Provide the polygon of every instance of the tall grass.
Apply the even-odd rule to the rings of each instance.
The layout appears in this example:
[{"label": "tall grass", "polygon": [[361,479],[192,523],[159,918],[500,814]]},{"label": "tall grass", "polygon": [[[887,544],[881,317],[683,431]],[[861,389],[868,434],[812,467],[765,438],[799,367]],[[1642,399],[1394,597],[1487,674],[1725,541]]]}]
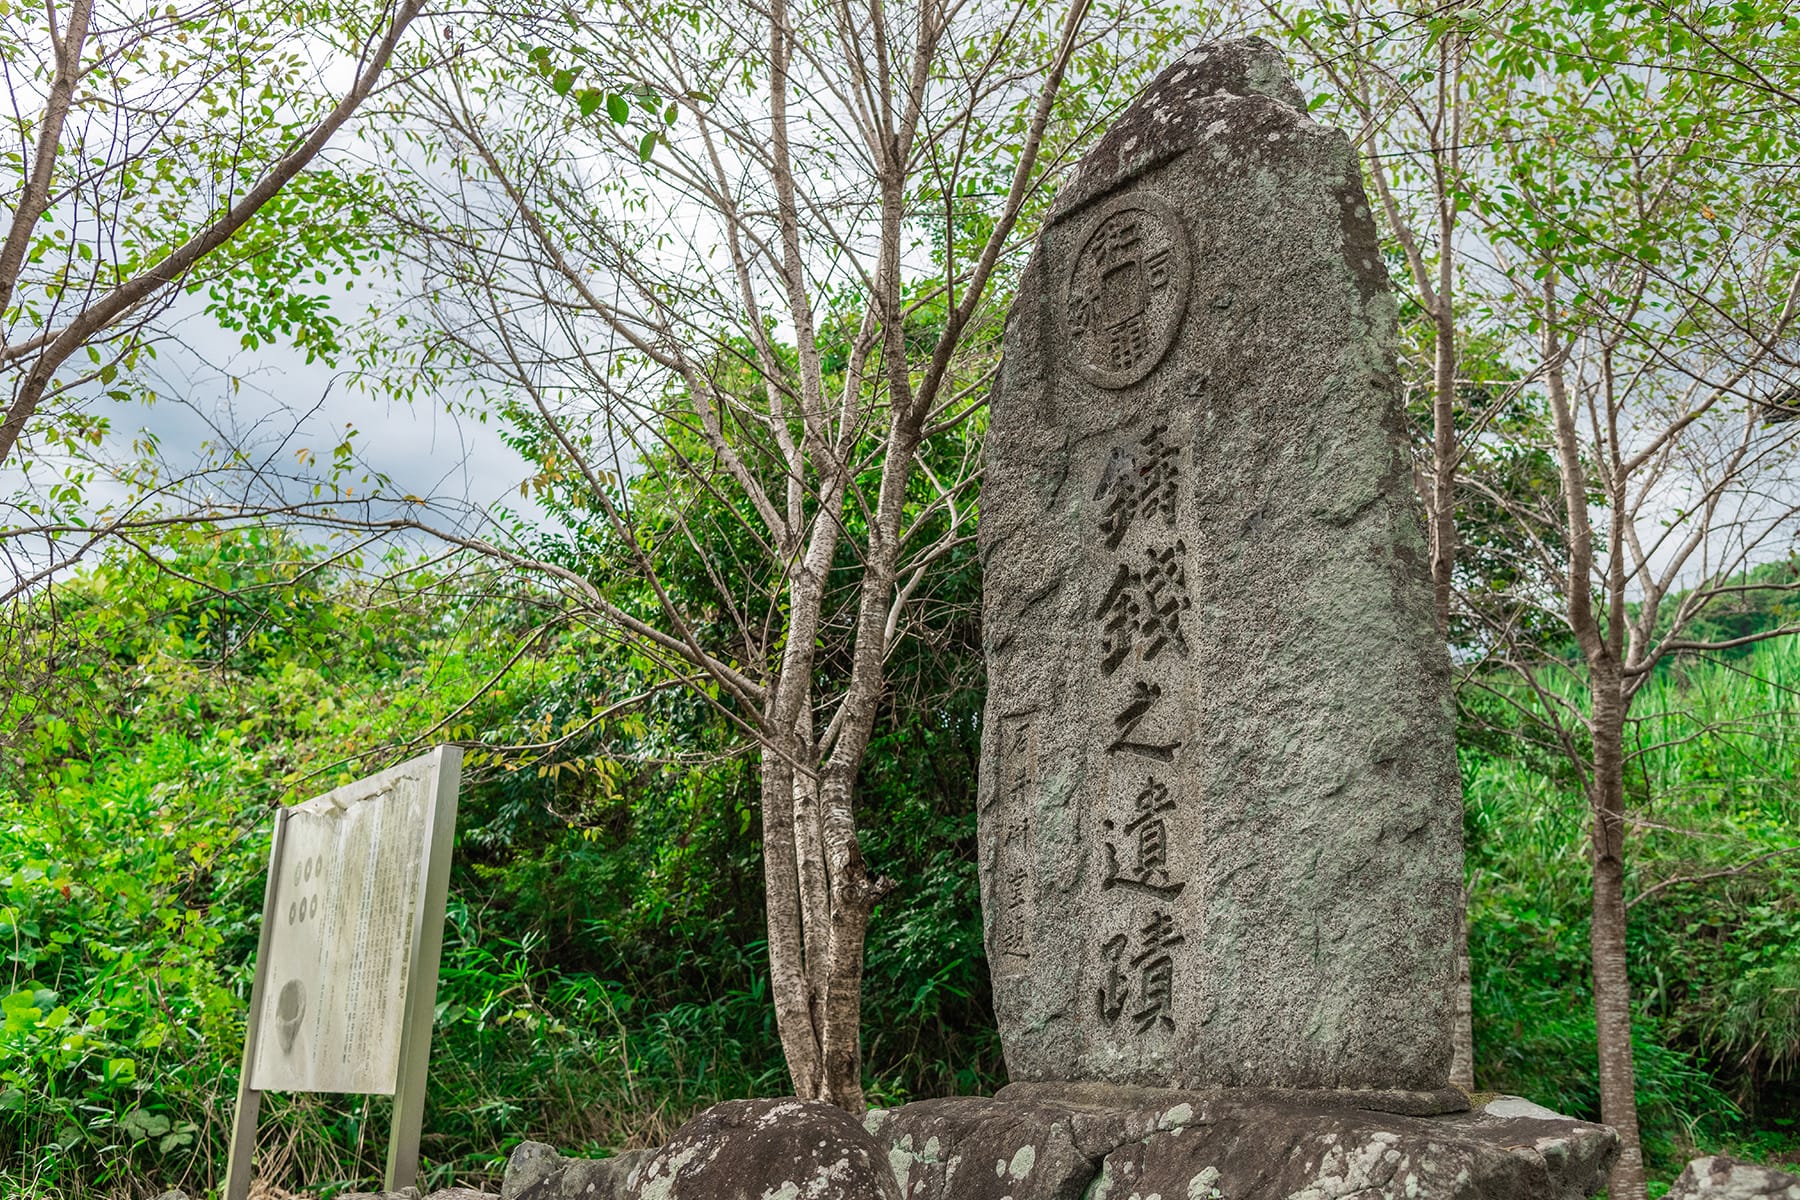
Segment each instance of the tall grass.
[{"label": "tall grass", "polygon": [[[1636,1012],[1634,1047],[1645,1138],[1653,1169],[1671,1175],[1695,1148],[1731,1144],[1759,1153],[1796,1154],[1794,1088],[1800,1046],[1800,642],[1780,638],[1733,656],[1676,660],[1647,681],[1634,700],[1628,732],[1627,860],[1628,946]],[[1464,739],[1471,949],[1476,995],[1478,1085],[1521,1093],[1577,1115],[1598,1118],[1598,1086],[1587,956],[1590,892],[1587,803],[1567,762],[1541,746],[1545,729],[1517,712],[1543,713],[1540,701],[1519,685],[1488,679],[1487,688],[1510,689],[1508,707],[1476,688],[1464,692],[1474,723],[1507,722],[1509,737],[1471,736]],[[1588,704],[1577,675],[1566,671],[1539,680],[1552,697],[1580,713]]]}]

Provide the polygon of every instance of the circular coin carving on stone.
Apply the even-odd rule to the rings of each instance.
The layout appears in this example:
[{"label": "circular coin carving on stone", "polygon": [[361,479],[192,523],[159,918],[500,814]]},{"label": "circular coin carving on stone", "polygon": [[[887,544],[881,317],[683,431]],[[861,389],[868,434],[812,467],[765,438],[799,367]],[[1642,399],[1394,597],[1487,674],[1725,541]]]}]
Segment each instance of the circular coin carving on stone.
[{"label": "circular coin carving on stone", "polygon": [[1082,377],[1103,388],[1120,389],[1142,380],[1163,360],[1175,339],[1185,310],[1190,280],[1189,250],[1181,221],[1171,206],[1152,194],[1137,192],[1113,198],[1093,210],[1085,225],[1064,284],[1061,317],[1069,361]]}]

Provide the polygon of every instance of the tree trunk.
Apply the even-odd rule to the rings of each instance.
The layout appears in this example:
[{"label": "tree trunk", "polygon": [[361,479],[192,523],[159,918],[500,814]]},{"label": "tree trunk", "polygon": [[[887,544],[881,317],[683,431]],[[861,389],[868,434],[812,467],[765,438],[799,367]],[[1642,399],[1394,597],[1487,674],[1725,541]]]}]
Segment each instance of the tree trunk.
[{"label": "tree trunk", "polygon": [[1623,731],[1626,709],[1621,662],[1625,620],[1620,473],[1608,474],[1613,553],[1608,568],[1609,618],[1603,623],[1594,610],[1594,537],[1588,510],[1588,476],[1564,371],[1568,353],[1560,338],[1557,278],[1553,271],[1544,275],[1543,357],[1546,392],[1552,412],[1569,542],[1568,572],[1563,582],[1568,624],[1583,652],[1591,700],[1592,769],[1589,786],[1593,889],[1590,937],[1602,1119],[1620,1135],[1623,1150],[1609,1182],[1611,1200],[1645,1200],[1646,1190],[1637,1119],[1630,1028],[1630,995],[1625,953],[1626,914],[1623,898]]},{"label": "tree trunk", "polygon": [[861,1081],[860,1032],[860,1004],[865,940],[872,907],[880,891],[868,877],[851,817],[852,773],[828,768],[823,783],[825,821],[824,840],[831,885],[831,906],[827,954],[823,969],[821,1016],[822,1082],[819,1098],[860,1116],[866,1107]]},{"label": "tree trunk", "polygon": [[1434,316],[1433,471],[1429,519],[1434,597],[1441,628],[1447,632],[1451,609],[1453,572],[1456,549],[1455,487],[1457,439],[1454,424],[1456,354],[1454,317],[1447,288],[1437,295]]},{"label": "tree trunk", "polygon": [[1625,707],[1618,670],[1611,663],[1591,664],[1592,680],[1594,767],[1592,785],[1593,898],[1590,941],[1597,1034],[1602,1120],[1619,1132],[1623,1149],[1609,1181],[1610,1200],[1645,1200],[1646,1185],[1637,1114],[1631,1028],[1631,1000],[1626,958],[1623,853],[1624,815],[1623,790],[1623,727]]},{"label": "tree trunk", "polygon": [[761,757],[761,789],[766,912],[772,995],[778,1034],[796,1095],[806,1100],[818,1097],[821,1078],[819,1044],[810,1000],[794,828],[794,771],[791,762],[772,747],[764,746]]},{"label": "tree trunk", "polygon": [[1462,902],[1458,909],[1456,927],[1457,972],[1452,995],[1453,1010],[1452,1017],[1453,1050],[1449,1078],[1450,1084],[1467,1092],[1475,1091],[1473,1046],[1472,997],[1472,978],[1468,945],[1468,929],[1467,914],[1468,890],[1465,886],[1462,892]]},{"label": "tree trunk", "polygon": [[[1455,488],[1457,440],[1454,425],[1455,375],[1457,363],[1454,315],[1450,306],[1450,277],[1445,270],[1436,294],[1435,313],[1432,480],[1428,496],[1433,590],[1440,631],[1448,638],[1452,603],[1452,584],[1456,549]],[[1449,1083],[1466,1091],[1474,1091],[1472,980],[1469,955],[1467,913],[1468,891],[1464,886],[1455,929],[1456,973],[1452,997],[1452,1058]]]}]

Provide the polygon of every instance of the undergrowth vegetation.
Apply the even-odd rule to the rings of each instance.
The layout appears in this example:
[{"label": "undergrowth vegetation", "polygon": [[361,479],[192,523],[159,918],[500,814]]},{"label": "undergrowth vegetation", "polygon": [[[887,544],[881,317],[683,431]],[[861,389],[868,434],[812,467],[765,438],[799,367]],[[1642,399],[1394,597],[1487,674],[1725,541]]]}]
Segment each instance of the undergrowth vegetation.
[{"label": "undergrowth vegetation", "polygon": [[[228,1141],[272,806],[306,798],[412,752],[413,743],[454,738],[469,746],[438,1004],[421,1182],[497,1179],[507,1149],[531,1135],[586,1154],[661,1141],[695,1110],[723,1097],[784,1091],[785,1077],[767,996],[754,778],[728,725],[684,691],[642,686],[650,668],[581,630],[546,634],[532,597],[382,564],[325,566],[315,552],[258,533],[172,541],[157,564],[125,554],[68,586],[14,629],[2,666],[16,678],[32,664],[54,662],[57,687],[10,694],[0,768],[0,990],[0,1196],[136,1198],[175,1185],[197,1194],[217,1182]],[[902,687],[922,703],[890,720],[862,798],[881,815],[868,852],[904,885],[878,915],[868,968],[870,1095],[879,1104],[1003,1082],[980,944],[972,795],[980,690],[957,676],[975,662],[971,630],[948,629],[960,652],[901,664]],[[378,1181],[385,1151],[387,1100],[274,1094],[264,1098],[259,1174],[325,1192]],[[591,716],[623,697],[648,698],[598,723]],[[484,747],[531,745],[548,748],[508,754]]]},{"label": "undergrowth vegetation", "polygon": [[[1669,1175],[1694,1146],[1730,1145],[1744,1154],[1800,1160],[1800,831],[1800,643],[1783,637],[1711,659],[1684,659],[1648,680],[1634,704],[1629,772],[1629,949],[1636,1007],[1634,1053],[1647,1154]],[[1588,989],[1585,806],[1535,714],[1546,701],[1581,708],[1583,689],[1573,674],[1543,679],[1544,698],[1494,679],[1464,690],[1463,764],[1479,1085],[1522,1093],[1568,1113],[1597,1113],[1593,1016]]]},{"label": "undergrowth vegetation", "polygon": [[[445,738],[468,746],[423,1149],[426,1183],[495,1182],[509,1147],[530,1136],[586,1155],[661,1141],[691,1112],[717,1099],[785,1089],[766,987],[754,779],[724,718],[594,633],[549,624],[531,596],[488,581],[385,563],[336,562],[270,534],[191,535],[144,556],[117,554],[25,615],[2,652],[13,678],[48,665],[55,687],[10,692],[0,748],[0,1194],[49,1199],[136,1197],[176,1185],[203,1194],[224,1165],[272,806],[319,792]],[[1800,836],[1795,747],[1800,738],[1800,647],[1776,640],[1724,659],[1685,661],[1651,681],[1637,705],[1630,890],[1640,1086],[1653,1174],[1666,1182],[1698,1147],[1791,1161],[1800,1149]],[[907,649],[862,792],[870,860],[902,885],[879,909],[871,935],[864,1019],[872,1102],[990,1090],[1006,1082],[989,1004],[974,866],[973,794],[982,692],[972,607],[951,604],[929,642]],[[1538,700],[1485,678],[1462,693],[1478,1084],[1592,1118],[1598,1108],[1593,1023],[1587,996],[1585,808],[1531,714]],[[328,1192],[379,1180],[387,1102],[359,1097],[267,1096],[260,1169],[286,1186]],[[978,594],[971,561],[956,594]]]}]

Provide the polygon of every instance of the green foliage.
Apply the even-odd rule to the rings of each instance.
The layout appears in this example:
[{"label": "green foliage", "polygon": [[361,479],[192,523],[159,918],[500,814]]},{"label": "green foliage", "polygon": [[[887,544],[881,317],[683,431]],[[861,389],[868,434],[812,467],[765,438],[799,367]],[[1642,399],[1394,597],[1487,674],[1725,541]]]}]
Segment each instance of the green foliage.
[{"label": "green foliage", "polygon": [[[509,1146],[528,1135],[591,1153],[661,1140],[690,1112],[718,1098],[780,1090],[784,1076],[767,1001],[754,773],[728,720],[680,688],[595,723],[592,714],[653,676],[608,641],[548,626],[529,593],[402,571],[385,585],[276,537],[176,537],[151,561],[119,554],[57,594],[54,623],[40,610],[14,649],[54,645],[64,691],[48,706],[14,695],[15,765],[0,796],[0,943],[9,955],[0,990],[0,1185],[40,1197],[123,1196],[173,1184],[203,1190],[224,1158],[270,808],[406,754],[406,738],[439,722],[470,747],[443,970],[424,1153],[430,1181],[493,1179]],[[1630,884],[1640,1092],[1654,1171],[1668,1179],[1691,1147],[1790,1154],[1800,1031],[1794,999],[1800,914],[1793,771],[1800,647],[1777,641],[1719,662],[1681,662],[1640,695]],[[902,883],[874,917],[865,1008],[869,1091],[876,1102],[992,1089],[1004,1081],[988,998],[973,861],[973,788],[982,690],[973,607],[978,565],[967,552],[938,581],[930,638],[896,656],[891,701],[861,789],[871,862]],[[1471,688],[1464,751],[1480,1084],[1591,1117],[1598,1096],[1587,980],[1584,808],[1519,706]],[[290,1186],[365,1186],[378,1176],[387,1116],[382,1099],[269,1096],[264,1152]],[[488,748],[531,741],[554,749],[526,758]],[[527,652],[498,686],[482,687],[522,644]]]},{"label": "green foliage", "polygon": [[[175,536],[150,559],[118,553],[32,610],[8,647],[11,670],[51,647],[63,688],[40,701],[9,688],[15,734],[0,801],[0,944],[8,947],[0,1053],[0,1189],[44,1197],[133,1196],[173,1185],[204,1191],[224,1163],[271,805],[309,795],[408,753],[407,739],[438,724],[469,746],[423,1156],[431,1181],[494,1179],[508,1147],[529,1135],[592,1152],[661,1140],[694,1110],[723,1097],[780,1091],[785,1077],[768,1005],[753,770],[729,721],[682,689],[654,690],[642,705],[593,721],[618,696],[641,693],[654,670],[593,635],[552,628],[529,593],[389,568],[388,584],[277,536],[251,534]],[[870,1092],[888,1101],[1003,1083],[988,999],[974,870],[972,794],[980,699],[969,552],[948,586],[962,620],[944,623],[939,647],[899,656],[901,695],[872,758],[863,804],[872,815],[871,859],[906,885],[876,913],[867,997]],[[387,1102],[357,1097],[267,1096],[263,1153],[287,1186],[340,1187],[378,1179]],[[483,688],[522,644],[527,652],[497,686]],[[489,746],[549,744],[533,755],[502,754]]]},{"label": "green foliage", "polygon": [[[1627,896],[1631,904],[1628,948],[1636,1007],[1634,1050],[1646,1147],[1653,1171],[1671,1177],[1694,1148],[1734,1144],[1759,1155],[1800,1151],[1790,1116],[1800,1082],[1800,1029],[1794,984],[1800,972],[1800,812],[1793,781],[1800,728],[1800,643],[1781,638],[1728,657],[1682,661],[1646,684],[1634,703]],[[1528,715],[1537,701],[1495,686],[1463,693],[1471,730],[1463,739],[1470,880],[1470,944],[1476,995],[1478,1086],[1527,1095],[1562,1111],[1598,1118],[1598,1086],[1589,984],[1585,803]],[[1582,693],[1573,675],[1563,676],[1554,694],[1579,707]]]}]

